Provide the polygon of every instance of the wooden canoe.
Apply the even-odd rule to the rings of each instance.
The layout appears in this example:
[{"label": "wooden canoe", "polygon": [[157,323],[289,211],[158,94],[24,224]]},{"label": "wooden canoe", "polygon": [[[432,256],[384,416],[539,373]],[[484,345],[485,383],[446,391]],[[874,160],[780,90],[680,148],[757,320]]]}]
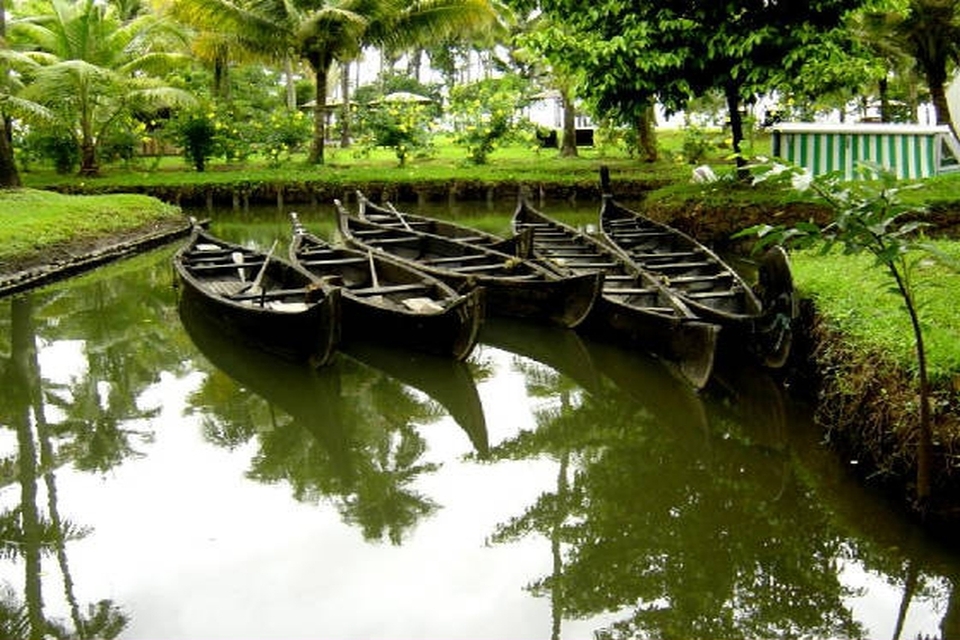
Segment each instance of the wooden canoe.
[{"label": "wooden canoe", "polygon": [[495,248],[503,242],[504,238],[484,231],[449,221],[398,210],[390,204],[378,205],[369,200],[362,192],[358,191],[356,195],[358,200],[358,217],[368,221],[389,226],[441,236],[478,245],[491,246]]},{"label": "wooden canoe", "polygon": [[659,356],[675,365],[681,374],[696,388],[704,387],[710,377],[714,363],[719,327],[716,323],[702,321],[674,294],[636,266],[626,257],[592,236],[544,215],[521,197],[513,217],[515,231],[527,229],[533,231],[533,248],[536,255],[553,269],[572,274],[600,272],[604,274],[602,293],[584,327],[599,336],[616,339]]},{"label": "wooden canoe", "polygon": [[671,290],[700,318],[720,325],[724,328],[723,341],[747,347],[769,367],[782,366],[788,357],[791,343],[791,322],[795,315],[792,280],[786,255],[781,248],[772,249],[760,262],[760,280],[764,283],[763,300],[737,271],[706,246],[687,234],[670,226],[653,220],[618,203],[610,192],[608,172],[601,168],[602,201],[600,211],[600,226],[603,236],[613,247]]},{"label": "wooden canoe", "polygon": [[368,340],[409,348],[462,360],[468,357],[475,345],[484,315],[482,287],[460,295],[441,280],[388,257],[381,252],[370,252],[333,245],[306,231],[296,214],[292,212],[293,235],[289,250],[290,261],[328,284],[342,287],[341,314],[341,340],[345,343]]},{"label": "wooden canoe", "polygon": [[602,274],[595,272],[573,275],[560,275],[532,261],[485,247],[414,230],[379,224],[349,215],[340,202],[336,201],[339,231],[346,242],[365,251],[385,253],[443,281],[459,291],[467,291],[479,286],[485,289],[485,306],[487,314],[521,317],[547,321],[569,328],[577,326],[588,316],[602,286]]},{"label": "wooden canoe", "polygon": [[307,361],[316,366],[326,365],[334,357],[339,340],[340,320],[340,291],[336,288],[325,289],[307,274],[285,260],[275,256],[216,238],[195,224],[189,240],[174,254],[173,263],[178,279],[180,296],[205,309],[207,313],[223,330],[239,339],[289,359]]}]

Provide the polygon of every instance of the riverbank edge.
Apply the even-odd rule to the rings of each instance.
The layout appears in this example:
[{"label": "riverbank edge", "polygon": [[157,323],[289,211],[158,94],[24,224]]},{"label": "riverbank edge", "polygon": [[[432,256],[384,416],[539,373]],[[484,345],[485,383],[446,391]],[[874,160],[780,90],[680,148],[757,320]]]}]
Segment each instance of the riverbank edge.
[{"label": "riverbank edge", "polygon": [[[780,381],[813,407],[815,424],[823,431],[823,441],[848,462],[852,472],[866,486],[884,493],[909,516],[931,529],[960,531],[960,423],[954,389],[934,389],[936,461],[934,495],[924,513],[919,512],[914,497],[917,386],[910,373],[881,356],[857,349],[816,310],[811,300],[803,300],[795,332],[794,350],[787,367],[777,374]],[[185,217],[162,220],[128,231],[58,249],[57,256],[72,256],[66,260],[58,258],[0,275],[0,297],[74,275],[104,263],[167,243],[189,233],[190,223]],[[822,221],[823,212],[808,204],[788,205],[773,212],[760,206],[720,212],[693,206],[659,206],[649,202],[652,216],[713,244],[729,246],[733,232],[773,217],[786,225],[801,219]],[[469,188],[444,191],[449,197],[497,200],[515,197],[521,187],[540,199],[599,198],[599,191],[591,185],[513,185],[473,185]],[[335,192],[348,201],[359,188],[376,199],[403,201],[436,200],[440,193],[428,187],[416,189],[372,184],[364,185],[338,185]],[[228,188],[205,190],[200,202],[150,190],[136,190],[175,204],[232,204],[236,209],[263,199]],[[276,205],[312,202],[320,195],[316,191],[284,188],[274,192]],[[617,184],[617,196],[640,200],[650,191],[650,183]]]}]

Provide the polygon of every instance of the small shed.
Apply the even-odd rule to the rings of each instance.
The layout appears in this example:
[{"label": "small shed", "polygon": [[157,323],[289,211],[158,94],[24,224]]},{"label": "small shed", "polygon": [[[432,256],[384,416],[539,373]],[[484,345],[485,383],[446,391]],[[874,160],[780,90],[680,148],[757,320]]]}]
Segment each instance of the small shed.
[{"label": "small shed", "polygon": [[772,127],[772,152],[774,156],[806,169],[817,175],[839,171],[848,179],[853,179],[857,165],[864,162],[878,165],[893,171],[899,179],[915,179],[938,175],[948,171],[960,169],[960,146],[946,125],[935,126],[906,124],[851,124],[779,123]]}]

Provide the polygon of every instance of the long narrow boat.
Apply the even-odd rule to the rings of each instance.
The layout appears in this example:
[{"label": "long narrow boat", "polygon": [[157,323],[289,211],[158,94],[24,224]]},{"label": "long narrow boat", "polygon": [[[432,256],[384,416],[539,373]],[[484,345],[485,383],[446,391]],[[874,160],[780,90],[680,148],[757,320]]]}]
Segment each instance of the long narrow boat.
[{"label": "long narrow boat", "polygon": [[603,235],[610,244],[674,292],[699,317],[724,327],[723,342],[747,347],[769,367],[780,367],[786,362],[792,341],[791,322],[795,315],[792,278],[785,252],[777,246],[762,258],[759,265],[759,277],[762,284],[762,299],[737,271],[706,246],[690,236],[670,226],[653,220],[618,203],[611,194],[608,171],[604,166],[601,170],[602,200],[600,211],[600,227]]},{"label": "long narrow boat", "polygon": [[544,215],[521,197],[513,217],[515,231],[533,230],[533,252],[554,269],[571,274],[604,273],[602,293],[584,327],[599,336],[616,339],[659,356],[666,361],[673,363],[684,377],[696,388],[702,388],[711,377],[720,327],[714,323],[702,321],[675,295],[625,257],[594,237]]},{"label": "long narrow boat", "polygon": [[382,254],[335,246],[306,231],[295,213],[291,213],[293,232],[289,253],[291,261],[320,279],[342,288],[341,315],[341,340],[345,343],[368,340],[415,349],[460,360],[466,359],[475,346],[484,315],[482,287],[460,295],[441,280]]},{"label": "long narrow boat", "polygon": [[467,291],[479,286],[485,289],[487,313],[549,321],[568,328],[576,327],[588,316],[602,286],[602,274],[595,272],[573,275],[560,275],[532,261],[488,248],[410,229],[382,225],[349,215],[337,200],[339,233],[351,245],[374,253],[383,252],[444,281],[458,291]]},{"label": "long narrow boat", "polygon": [[505,239],[496,235],[477,229],[449,221],[398,210],[389,204],[377,205],[365,196],[362,192],[358,191],[356,195],[358,200],[358,218],[384,225],[441,236],[478,245],[498,247]]},{"label": "long narrow boat", "polygon": [[340,321],[340,292],[338,288],[319,286],[313,278],[284,260],[265,253],[219,239],[195,224],[190,239],[174,254],[173,263],[178,278],[180,297],[204,308],[211,319],[219,324],[222,330],[238,338],[289,359],[307,361],[316,366],[326,365],[333,358],[339,341]]}]

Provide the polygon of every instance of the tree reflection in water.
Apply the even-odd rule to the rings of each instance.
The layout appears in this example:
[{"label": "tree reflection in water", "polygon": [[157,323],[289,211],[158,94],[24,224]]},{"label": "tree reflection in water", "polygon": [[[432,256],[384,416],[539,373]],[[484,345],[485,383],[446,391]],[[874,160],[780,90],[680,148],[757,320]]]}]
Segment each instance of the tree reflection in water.
[{"label": "tree reflection in water", "polygon": [[[359,527],[367,541],[387,540],[398,545],[420,520],[437,510],[437,503],[412,488],[421,475],[435,472],[439,465],[421,461],[428,447],[414,424],[436,421],[448,411],[457,418],[479,451],[486,449],[486,432],[474,383],[464,363],[435,359],[421,367],[407,358],[424,358],[419,355],[406,356],[401,366],[421,375],[416,381],[447,404],[418,397],[401,381],[342,352],[335,363],[319,370],[281,360],[258,350],[224,340],[205,319],[203,311],[181,303],[180,316],[193,341],[214,366],[189,403],[206,416],[205,432],[211,441],[233,447],[257,437],[259,450],[254,456],[247,476],[265,483],[287,482],[297,500],[312,502],[327,500],[334,504],[345,522]],[[391,349],[371,347],[359,350],[356,357],[389,368]],[[424,382],[425,372],[440,367],[441,374],[429,387]]]},{"label": "tree reflection in water", "polygon": [[[535,431],[523,433],[491,450],[491,460],[520,459],[547,456],[558,461],[557,489],[542,495],[524,513],[499,527],[493,539],[504,543],[536,532],[551,541],[554,571],[528,585],[533,593],[553,597],[553,637],[560,637],[560,618],[584,618],[615,611],[619,619],[596,633],[609,638],[662,637],[708,638],[729,637],[856,637],[864,634],[843,601],[848,594],[838,580],[835,563],[843,554],[840,538],[830,535],[820,509],[815,509],[796,481],[778,492],[784,467],[781,452],[762,450],[737,437],[715,437],[716,425],[697,424],[703,411],[696,396],[686,396],[693,405],[684,411],[656,405],[677,395],[631,382],[632,402],[610,379],[592,393],[575,396],[566,377],[529,361],[517,364],[527,377],[529,394],[544,398]],[[777,502],[790,500],[794,518],[785,518]],[[677,416],[693,417],[693,423],[677,424]],[[594,354],[602,358],[604,345],[595,345]],[[635,363],[637,375],[650,364]],[[666,426],[662,416],[675,416]]]},{"label": "tree reflection in water", "polygon": [[[203,385],[191,401],[204,420],[207,440],[223,447],[252,449],[252,460],[239,455],[250,479],[283,485],[280,509],[287,505],[286,486],[297,500],[326,503],[369,541],[419,542],[415,527],[437,513],[442,499],[424,488],[444,479],[425,444],[434,444],[425,425],[449,414],[463,430],[452,434],[472,447],[476,460],[551,460],[556,467],[547,492],[507,515],[494,534],[501,545],[525,536],[543,536],[543,570],[526,575],[529,593],[551,598],[553,637],[582,617],[598,637],[860,637],[885,629],[883,636],[913,636],[919,607],[925,634],[940,617],[942,638],[960,637],[960,569],[955,548],[940,549],[927,536],[890,516],[890,507],[856,485],[806,422],[793,421],[768,380],[720,377],[699,396],[676,384],[658,363],[625,354],[622,349],[539,327],[513,328],[499,335],[491,323],[480,340],[516,356],[510,363],[528,383],[522,400],[534,404],[536,427],[491,445],[473,381],[500,377],[502,358],[469,362],[460,370],[363,353],[348,354],[327,371],[287,375],[280,367],[248,380],[238,368],[205,361],[179,325],[167,254],[120,262],[95,274],[0,302],[0,430],[6,434],[0,468],[5,500],[0,518],[0,638],[113,637],[130,628],[125,614],[113,601],[90,599],[83,590],[97,578],[80,572],[79,539],[85,550],[110,533],[73,521],[76,505],[66,474],[71,468],[106,476],[151,451],[155,408],[147,402],[162,371],[180,378],[201,369]],[[98,574],[122,575],[103,549]],[[66,353],[71,366],[49,367],[52,353]],[[901,598],[878,616],[874,611],[891,593]],[[400,555],[418,544],[372,551]],[[497,421],[495,433],[514,433],[512,425]],[[145,531],[162,541],[168,530]],[[67,556],[78,549],[73,573]],[[175,416],[168,430],[181,436]],[[368,551],[358,538],[359,558]]]},{"label": "tree reflection in water", "polygon": [[[61,463],[70,459],[68,443],[71,435],[86,427],[84,423],[73,422],[50,425],[47,420],[47,392],[38,360],[34,302],[30,293],[13,298],[10,302],[10,351],[1,368],[5,392],[3,403],[3,426],[17,431],[17,449],[13,457],[4,460],[4,469],[18,469],[16,476],[7,480],[19,482],[21,489],[19,506],[0,514],[0,550],[5,557],[22,559],[24,566],[24,602],[20,600],[8,584],[0,594],[0,637],[11,640],[53,637],[62,638],[112,638],[117,636],[127,624],[126,616],[108,599],[89,605],[83,613],[74,594],[74,584],[67,557],[66,542],[84,537],[89,531],[61,517],[58,508],[55,469]],[[73,629],[69,630],[63,623],[45,617],[42,577],[49,574],[43,570],[43,557],[54,554],[61,574],[65,600],[69,607]],[[41,495],[38,484],[41,476],[46,494],[46,513],[39,503]],[[54,441],[63,443],[62,452],[55,450]],[[69,410],[74,405],[61,401],[60,406]],[[106,468],[107,463],[97,461],[96,467]]]}]

